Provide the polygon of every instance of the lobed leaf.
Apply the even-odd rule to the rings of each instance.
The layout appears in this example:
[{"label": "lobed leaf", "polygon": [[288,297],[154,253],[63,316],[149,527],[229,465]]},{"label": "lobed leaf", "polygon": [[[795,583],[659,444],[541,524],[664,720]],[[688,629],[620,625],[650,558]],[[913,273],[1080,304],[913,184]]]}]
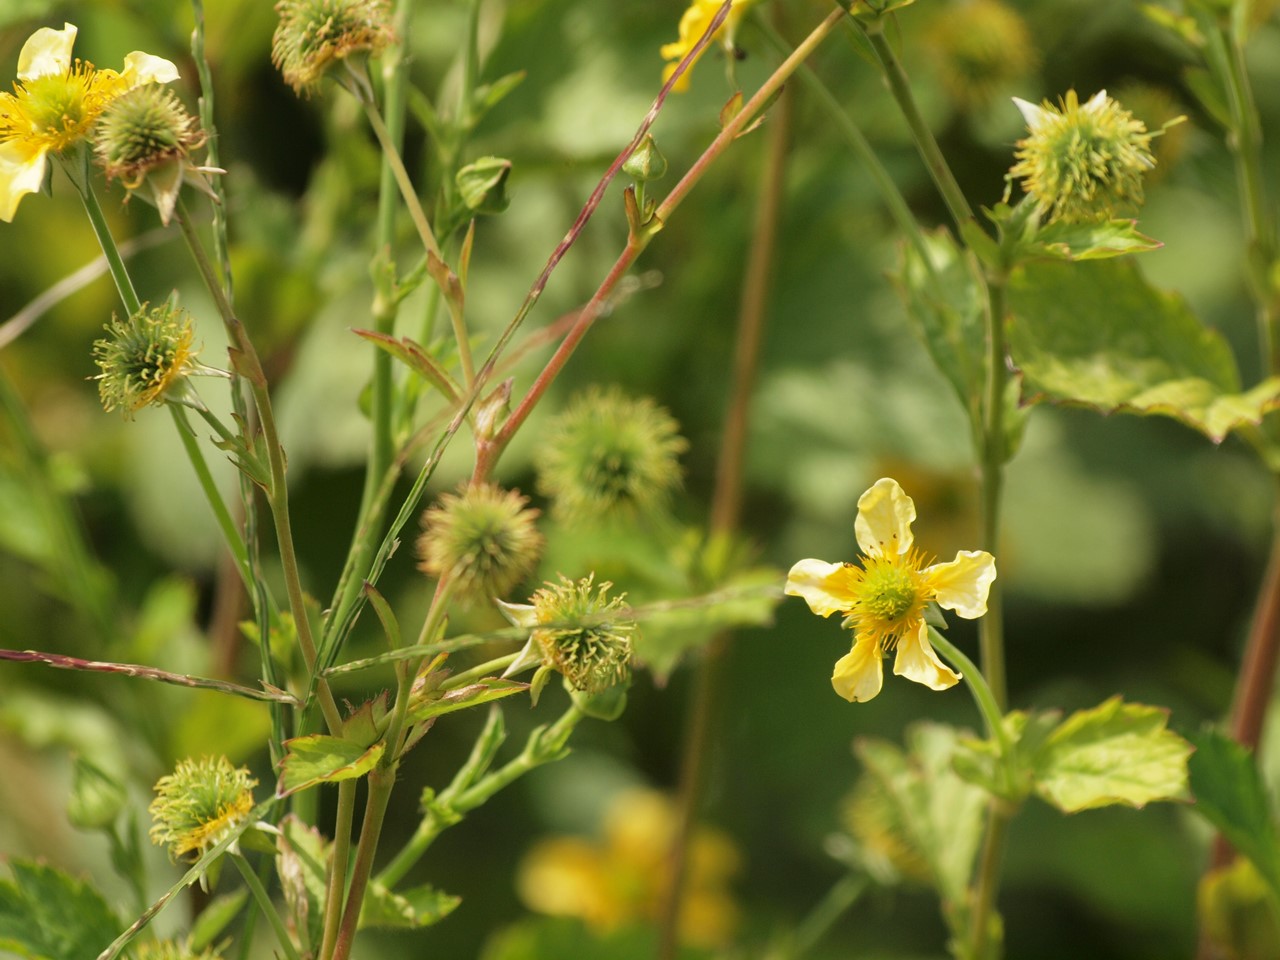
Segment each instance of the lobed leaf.
[{"label": "lobed leaf", "polygon": [[314,734],[285,741],[288,752],[281,762],[282,772],[277,788],[277,796],[281,798],[322,783],[340,781],[364,776],[378,763],[385,749],[385,744],[381,742],[368,746],[356,741],[322,734]]},{"label": "lobed leaf", "polygon": [[13,880],[0,880],[0,953],[9,952],[31,960],[84,960],[97,955],[107,941],[119,934],[123,926],[100,894],[88,884],[52,867],[26,860],[11,860],[8,864]]}]

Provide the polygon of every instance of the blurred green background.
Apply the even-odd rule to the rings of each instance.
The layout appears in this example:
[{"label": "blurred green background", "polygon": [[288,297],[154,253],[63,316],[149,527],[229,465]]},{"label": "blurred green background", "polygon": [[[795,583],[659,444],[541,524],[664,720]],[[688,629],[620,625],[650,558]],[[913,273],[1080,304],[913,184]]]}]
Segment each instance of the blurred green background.
[{"label": "blurred green background", "polygon": [[[1017,707],[1087,707],[1113,694],[1171,708],[1173,728],[1187,733],[1224,714],[1268,540],[1269,478],[1232,440],[1218,448],[1173,422],[1039,408],[1007,480],[1007,533],[997,557],[1006,595],[1011,702]],[[798,558],[852,559],[856,498],[877,476],[894,475],[917,501],[917,539],[940,557],[977,543],[975,482],[964,416],[918,340],[886,275],[897,265],[898,238],[874,186],[818,107],[797,84],[780,232],[748,452],[744,533],[780,575]],[[116,304],[110,281],[101,277],[59,301],[0,353],[0,365],[27,407],[45,458],[34,476],[11,427],[0,433],[0,646],[254,677],[256,651],[240,641],[223,592],[217,536],[164,412],[143,411],[133,423],[100,412],[90,348]],[[358,403],[371,355],[348,331],[369,323],[370,225],[378,172],[376,147],[345,93],[297,100],[269,64],[272,6],[263,0],[221,0],[206,12],[238,305],[275,381],[306,583],[318,598],[329,596],[351,536],[368,436]],[[1141,261],[1154,283],[1180,293],[1235,346],[1246,384],[1259,375],[1229,154],[1184,87],[1181,54],[1129,3],[1112,0],[1029,0],[1018,4],[1036,48],[1025,78],[981,103],[960,103],[946,85],[937,20],[957,4],[926,0],[901,15],[903,57],[923,107],[972,203],[998,202],[1022,119],[1008,101],[1106,89],[1155,127],[1142,106],[1189,115],[1150,185],[1140,227],[1166,245]],[[858,736],[900,737],[918,717],[977,727],[962,687],[940,695],[890,677],[876,701],[852,706],[832,694],[827,677],[849,638],[789,599],[771,627],[738,631],[728,649],[704,809],[743,855],[732,889],[744,917],[733,956],[762,956],[765,943],[796,923],[843,872],[825,848],[858,769],[849,747]],[[511,158],[510,209],[478,225],[468,307],[484,348],[506,323],[590,190],[639,123],[659,86],[661,44],[675,39],[678,0],[485,0],[483,80],[525,69],[527,79],[483,121],[467,153]],[[724,417],[740,289],[767,139],[761,131],[742,140],[714,168],[639,261],[650,282],[596,326],[499,468],[502,481],[532,493],[531,456],[544,418],[582,386],[613,382],[668,406],[690,441],[680,521],[704,524]],[[131,773],[140,811],[152,782],[182,755],[225,752],[270,784],[263,709],[191,691],[31,666],[0,665],[0,855],[37,856],[112,887],[102,841],[71,829],[63,815],[73,753]],[[1063,816],[1034,801],[1013,826],[1002,905],[1010,958],[1160,960],[1193,952],[1195,884],[1205,858],[1206,830],[1177,805]],[[533,773],[443,836],[413,876],[464,897],[455,914],[428,931],[369,938],[359,956],[480,956],[497,930],[530,916],[515,895],[515,864],[540,836],[595,831],[610,794],[623,785],[676,786],[690,690],[687,664],[662,684],[640,671],[621,721],[581,725],[569,760]],[[78,24],[77,55],[109,68],[138,48],[178,62],[182,97],[195,106],[189,8],[174,0],[0,1],[0,75],[12,77],[20,45],[37,25]],[[0,234],[0,322],[98,253],[76,197],[56,175],[52,197],[31,196]],[[926,227],[947,219],[876,71],[837,32],[811,64],[872,141]],[[902,890],[860,900],[811,956],[942,957],[946,932],[928,892]],[[144,300],[176,290],[199,319],[205,359],[220,365],[225,342],[178,237],[138,200],[121,209],[117,187],[104,202],[118,235],[144,244],[130,262]],[[713,49],[696,69],[691,92],[671,98],[653,131],[672,168],[659,197],[712,139],[729,86],[723,53]],[[557,273],[524,331],[529,333],[585,302],[626,240],[618,183]],[[469,748],[481,718],[467,715],[439,723],[403,770],[389,830],[410,832],[421,787],[444,785]],[[429,0],[414,14],[412,77],[427,94],[453,90],[467,4]],[[66,595],[67,551],[38,491],[43,483],[69,495],[105,577],[97,599]],[[1265,129],[1280,130],[1280,31],[1273,20],[1258,29],[1249,53]],[[382,587],[409,624],[430,598],[405,544]],[[775,56],[748,22],[735,75],[748,92],[767,75]],[[781,0],[783,31],[795,41],[828,12],[818,0]],[[513,739],[559,712],[554,688],[536,710],[507,706]],[[456,443],[430,490],[450,490],[470,469],[465,444]],[[406,149],[410,167],[430,184],[432,152],[416,133]],[[549,353],[537,349],[514,372],[519,393]],[[157,850],[151,874],[157,894],[177,875]],[[361,675],[338,694],[357,699],[388,678]],[[351,654],[376,651],[381,640],[364,623]],[[973,651],[972,624],[955,623],[951,633]],[[181,905],[162,917],[163,929],[182,925]]]}]

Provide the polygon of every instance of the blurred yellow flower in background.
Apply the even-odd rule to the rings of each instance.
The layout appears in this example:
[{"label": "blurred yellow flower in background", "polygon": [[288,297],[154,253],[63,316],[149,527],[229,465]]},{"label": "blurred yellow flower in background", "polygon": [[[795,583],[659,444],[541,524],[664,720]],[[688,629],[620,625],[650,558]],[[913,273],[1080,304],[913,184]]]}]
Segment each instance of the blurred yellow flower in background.
[{"label": "blurred yellow flower in background", "polygon": [[[656,921],[660,908],[667,853],[677,826],[677,813],[671,800],[657,791],[634,789],[617,793],[607,809],[603,825],[603,837],[598,840],[565,836],[547,838],[534,845],[522,860],[517,877],[518,895],[531,910],[548,915],[579,918],[601,935],[629,925]],[[727,886],[740,867],[740,855],[730,839],[719,831],[705,826],[696,828],[691,839],[680,925],[680,942],[690,946],[715,949],[729,943],[738,925],[739,912]]]},{"label": "blurred yellow flower in background", "polygon": [[123,72],[96,69],[91,63],[72,59],[71,53],[78,28],[67,22],[62,30],[41,27],[26,41],[19,55],[14,93],[0,93],[0,221],[12,221],[21,198],[42,188],[47,170],[47,154],[59,154],[85,139],[104,110],[119,94],[147,82],[169,82],[178,78],[177,68],[170,61],[138,51],[126,55]]}]

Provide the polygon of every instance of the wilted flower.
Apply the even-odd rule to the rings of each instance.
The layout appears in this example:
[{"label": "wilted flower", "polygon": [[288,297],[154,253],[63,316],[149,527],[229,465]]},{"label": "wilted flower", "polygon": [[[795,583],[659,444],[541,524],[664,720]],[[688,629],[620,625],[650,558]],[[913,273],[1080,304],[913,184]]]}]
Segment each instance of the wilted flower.
[{"label": "wilted flower", "polygon": [[436,505],[424,512],[421,523],[424,529],[418,540],[419,569],[437,579],[447,574],[452,578],[455,596],[465,601],[496,597],[506,593],[533,571],[542,549],[543,539],[535,524],[539,511],[527,507],[527,498],[515,491],[506,491],[494,485],[482,484],[465,488],[459,494],[443,494]]},{"label": "wilted flower", "polygon": [[172,62],[136,50],[126,56],[123,71],[99,70],[86,61],[72,60],[71,52],[78,29],[68,22],[61,31],[46,27],[38,29],[25,43],[19,55],[15,93],[0,93],[0,220],[11,221],[23,196],[41,190],[47,173],[47,154],[58,155],[84,140],[106,107],[123,92],[145,83],[174,81],[179,75]]},{"label": "wilted flower", "polygon": [[194,335],[191,317],[186,311],[167,303],[155,308],[143,304],[140,310],[122,321],[116,317],[105,327],[110,337],[94,341],[94,361],[103,371],[95,377],[99,382],[100,399],[107,413],[120,408],[128,419],[144,406],[161,401],[168,391],[196,368],[192,343]]},{"label": "wilted flower", "polygon": [[197,166],[190,161],[190,151],[205,142],[203,132],[172,90],[151,86],[132,89],[114,100],[103,113],[95,138],[95,154],[108,179],[119,179],[130,192],[145,190],[144,196],[156,206],[165,225],[170,222],[184,179],[211,196],[216,196],[203,178],[202,173],[222,171]]},{"label": "wilted flower", "polygon": [[394,39],[390,24],[391,12],[387,0],[279,0],[275,8],[280,18],[272,39],[272,61],[297,94],[308,93],[317,86],[329,68],[353,55],[376,55]]},{"label": "wilted flower", "polygon": [[597,694],[628,679],[633,637],[637,629],[631,610],[625,603],[623,596],[606,597],[612,585],[608,580],[595,586],[592,575],[575,582],[561,575],[559,584],[547,583],[532,595],[530,604],[511,604],[499,601],[503,613],[517,626],[533,628],[528,645],[512,668],[535,662],[559,671],[576,690]]},{"label": "wilted flower", "polygon": [[[665,862],[679,821],[670,799],[652,790],[632,789],[619,793],[607,808],[601,840],[564,836],[541,840],[526,854],[517,874],[518,893],[529,908],[543,914],[579,918],[601,934],[632,924],[657,921],[660,912]],[[728,837],[713,828],[699,826],[692,833],[679,933],[682,944],[710,950],[727,945],[737,927],[739,912],[727,885],[740,866],[739,854]]]},{"label": "wilted flower", "polygon": [[1074,90],[1069,90],[1057,108],[1046,100],[1041,107],[1014,97],[1014,102],[1028,123],[1029,135],[1018,142],[1017,163],[1009,170],[1008,178],[1022,178],[1023,189],[1050,220],[1081,222],[1111,218],[1117,210],[1137,207],[1143,202],[1143,177],[1156,163],[1149,147],[1152,136],[1143,123],[1100,91],[1082,105]]},{"label": "wilted flower", "polygon": [[176,859],[191,852],[198,857],[224,839],[250,815],[254,805],[252,788],[258,784],[246,768],[234,768],[226,757],[206,758],[198,760],[186,759],[179,762],[173,773],[162,777],[155,785],[156,798],[150,804],[149,811],[154,822],[149,834],[153,843],[168,845],[171,858]]},{"label": "wilted flower", "polygon": [[553,499],[556,514],[567,518],[596,519],[616,509],[647,513],[664,505],[671,492],[680,484],[681,474],[677,456],[688,447],[670,413],[648,398],[630,399],[618,387],[591,388],[576,398],[549,426],[535,456],[539,491]]},{"label": "wilted flower", "polygon": [[[710,26],[716,14],[723,4],[723,0],[691,0],[690,6],[684,11],[679,24],[679,40],[663,45],[660,52],[664,60],[673,61],[664,68],[663,82],[670,80],[680,62],[695,46]],[[719,39],[727,50],[733,51],[733,42],[737,27],[747,9],[756,0],[733,0],[731,9],[713,39]],[[701,54],[692,62],[673,87],[674,91],[681,92],[688,88],[690,75]]]},{"label": "wilted flower", "polygon": [[837,662],[831,681],[838,694],[855,703],[876,697],[882,685],[882,656],[897,647],[894,672],[938,691],[952,686],[962,678],[943,663],[929,644],[925,611],[931,602],[971,620],[985,614],[989,588],[996,575],[994,558],[986,551],[960,551],[952,562],[931,565],[915,548],[911,526],[916,516],[914,504],[894,479],[882,478],[860,497],[854,535],[864,555],[860,565],[805,559],[795,564],[788,575],[785,593],[804,598],[814,613],[824,617],[840,611],[844,616],[843,625],[854,630],[852,651]]}]

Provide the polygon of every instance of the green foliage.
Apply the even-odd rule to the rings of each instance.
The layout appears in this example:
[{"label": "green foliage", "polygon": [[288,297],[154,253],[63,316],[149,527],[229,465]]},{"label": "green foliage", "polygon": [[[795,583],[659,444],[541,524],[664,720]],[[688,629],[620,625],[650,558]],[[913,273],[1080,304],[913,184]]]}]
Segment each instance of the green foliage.
[{"label": "green foliage", "polygon": [[392,892],[378,884],[373,884],[362,908],[359,923],[360,927],[382,927],[406,929],[413,929],[431,926],[446,917],[461,904],[461,898],[444,892],[429,885],[423,885],[402,891]]},{"label": "green foliage", "polygon": [[1117,261],[1081,263],[1032,263],[1018,270],[1010,281],[1012,355],[1022,373],[1024,398],[1088,406],[1103,411],[1172,416],[1218,442],[1233,430],[1259,422],[1265,412],[1280,403],[1280,378],[1270,378],[1242,393],[1236,365],[1225,339],[1201,324],[1181,297],[1155,290],[1132,263]]},{"label": "green foliage", "polygon": [[1196,749],[1189,763],[1190,787],[1195,799],[1194,810],[1212,824],[1243,856],[1248,857],[1268,886],[1275,904],[1280,907],[1280,841],[1273,806],[1254,758],[1247,749],[1219,731],[1207,729],[1191,739]]},{"label": "green foliage", "polygon": [[957,773],[1016,806],[1032,793],[1066,813],[1116,804],[1139,807],[1154,801],[1185,798],[1187,781],[1186,762],[1192,748],[1184,739],[1166,728],[1169,713],[1162,708],[1126,703],[1116,696],[1096,707],[1075,712],[1062,721],[1057,712],[1030,714],[1015,711],[1004,718],[1005,731],[1013,750],[1010,756],[1002,757],[999,745],[991,740],[964,742],[955,762]]},{"label": "green foliage", "polygon": [[369,746],[349,739],[320,734],[294,738],[285,742],[287,752],[282,762],[282,770],[276,794],[283,797],[320,784],[362,777],[374,768],[386,749],[382,741]]},{"label": "green foliage", "polygon": [[88,884],[52,867],[25,860],[11,860],[8,865],[13,879],[0,881],[0,947],[28,960],[83,960],[96,956],[122,928],[120,922],[100,894]]}]

